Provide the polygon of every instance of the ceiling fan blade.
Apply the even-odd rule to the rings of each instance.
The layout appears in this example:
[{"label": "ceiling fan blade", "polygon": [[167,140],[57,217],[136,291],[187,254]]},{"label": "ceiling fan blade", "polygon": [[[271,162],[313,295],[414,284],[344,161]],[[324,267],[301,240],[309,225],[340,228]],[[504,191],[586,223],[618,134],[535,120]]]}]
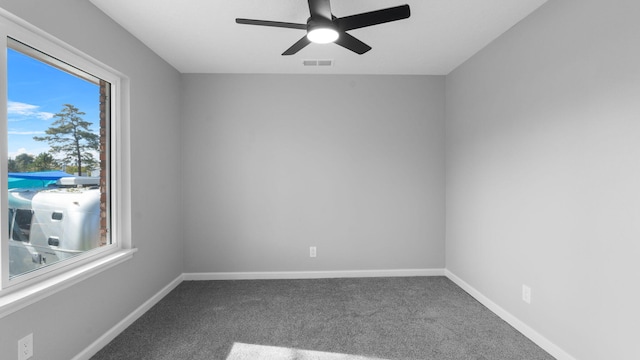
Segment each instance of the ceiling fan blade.
[{"label": "ceiling fan blade", "polygon": [[337,44],[360,55],[361,55],[371,50],[371,47],[349,34],[345,32],[340,32],[339,38],[334,42]]},{"label": "ceiling fan blade", "polygon": [[345,31],[361,28],[408,18],[410,15],[410,9],[409,5],[402,5],[400,6],[384,9],[338,18],[337,23],[340,30]]},{"label": "ceiling fan blade", "polygon": [[332,18],[330,0],[308,0],[309,8],[312,19],[313,18],[321,17],[325,19],[331,20]]},{"label": "ceiling fan blade", "polygon": [[310,44],[310,39],[309,41],[306,35],[305,35],[282,54],[283,55],[291,55],[295,54],[303,48]]},{"label": "ceiling fan blade", "polygon": [[235,22],[239,24],[254,25],[274,27],[288,28],[306,30],[308,25],[303,24],[284,22],[260,20],[237,18]]}]

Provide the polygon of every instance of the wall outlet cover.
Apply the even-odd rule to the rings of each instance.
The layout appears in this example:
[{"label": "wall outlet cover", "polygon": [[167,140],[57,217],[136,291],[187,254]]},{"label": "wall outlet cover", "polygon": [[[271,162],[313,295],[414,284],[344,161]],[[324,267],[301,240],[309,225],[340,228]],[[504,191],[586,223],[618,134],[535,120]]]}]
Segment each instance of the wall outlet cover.
[{"label": "wall outlet cover", "polygon": [[33,358],[33,334],[31,333],[18,341],[18,360],[27,360]]},{"label": "wall outlet cover", "polygon": [[532,303],[531,302],[531,288],[528,286],[523,284],[522,287],[522,300],[528,304]]}]

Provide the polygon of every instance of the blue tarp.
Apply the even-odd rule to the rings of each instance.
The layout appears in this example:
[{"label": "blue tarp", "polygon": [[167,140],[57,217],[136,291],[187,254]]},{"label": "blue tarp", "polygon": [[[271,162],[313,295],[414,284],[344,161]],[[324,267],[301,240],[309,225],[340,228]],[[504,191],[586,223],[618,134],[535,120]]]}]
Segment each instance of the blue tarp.
[{"label": "blue tarp", "polygon": [[73,176],[62,171],[48,171],[44,172],[36,172],[14,173],[8,173],[8,189],[23,188],[36,188],[45,187],[56,182],[59,178]]}]

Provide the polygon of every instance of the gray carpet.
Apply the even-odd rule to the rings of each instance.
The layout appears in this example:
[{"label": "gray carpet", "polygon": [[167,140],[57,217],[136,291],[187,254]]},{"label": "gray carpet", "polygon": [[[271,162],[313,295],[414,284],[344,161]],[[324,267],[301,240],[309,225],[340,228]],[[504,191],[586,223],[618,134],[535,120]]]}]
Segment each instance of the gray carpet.
[{"label": "gray carpet", "polygon": [[401,278],[322,279],[314,280],[198,281],[185,281],[92,358],[96,360],[112,359],[195,360],[294,359],[307,360],[440,359],[554,359],[552,357],[498,317],[445,277],[406,277]]}]

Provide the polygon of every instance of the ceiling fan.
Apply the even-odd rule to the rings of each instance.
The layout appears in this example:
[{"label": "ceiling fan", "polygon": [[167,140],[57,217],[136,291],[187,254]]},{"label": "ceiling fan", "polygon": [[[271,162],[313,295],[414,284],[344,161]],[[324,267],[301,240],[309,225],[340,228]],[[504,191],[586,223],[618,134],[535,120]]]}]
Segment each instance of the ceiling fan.
[{"label": "ceiling fan", "polygon": [[306,24],[237,18],[236,23],[241,24],[288,28],[306,30],[307,34],[285,51],[282,55],[293,55],[311,43],[329,43],[333,42],[356,53],[361,55],[372,49],[370,46],[347,33],[347,31],[407,18],[411,15],[409,5],[403,5],[344,17],[338,18],[333,15],[331,11],[330,0],[308,0],[310,15]]}]

